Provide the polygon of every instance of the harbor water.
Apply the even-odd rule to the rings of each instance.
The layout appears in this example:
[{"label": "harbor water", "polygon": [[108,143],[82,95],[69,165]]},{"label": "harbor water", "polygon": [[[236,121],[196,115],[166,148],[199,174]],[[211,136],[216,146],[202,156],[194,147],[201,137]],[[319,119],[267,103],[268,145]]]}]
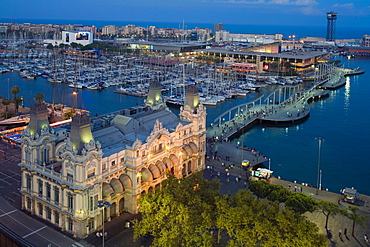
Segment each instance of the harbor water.
[{"label": "harbor water", "polygon": [[[370,101],[368,97],[370,93],[370,86],[367,79],[370,72],[370,60],[365,58],[357,58],[348,60],[343,57],[337,57],[345,67],[353,68],[362,67],[367,73],[349,78],[347,85],[330,93],[330,97],[310,104],[311,108],[311,114],[307,121],[298,125],[290,127],[268,127],[256,126],[238,139],[233,141],[235,145],[239,141],[248,147],[256,149],[271,159],[271,168],[275,175],[287,180],[307,183],[316,185],[318,170],[318,142],[315,138],[320,137],[324,139],[321,148],[320,166],[322,181],[322,187],[330,191],[337,192],[344,187],[354,187],[364,194],[370,194],[370,183],[368,179],[370,175],[370,144],[369,140],[370,134],[369,124],[370,120]],[[115,88],[111,87],[100,91],[84,89],[78,91],[77,108],[89,110],[92,116],[99,115],[130,107],[138,104],[142,104],[144,99],[126,95],[114,93]],[[35,80],[29,80],[20,78],[18,73],[12,72],[0,75],[0,96],[5,97],[13,97],[8,93],[15,84],[20,88],[20,95],[25,99],[25,106],[29,106],[36,93],[40,92],[44,94],[46,102],[52,102],[53,89],[52,84],[48,83],[46,79],[40,77]],[[229,100],[215,107],[207,107],[207,124],[210,125],[216,117],[232,107],[253,100],[269,89],[264,89],[259,92],[251,92],[244,98]],[[65,84],[56,84],[56,103],[61,103],[73,106],[72,89]],[[175,113],[180,112],[175,107]]]}]

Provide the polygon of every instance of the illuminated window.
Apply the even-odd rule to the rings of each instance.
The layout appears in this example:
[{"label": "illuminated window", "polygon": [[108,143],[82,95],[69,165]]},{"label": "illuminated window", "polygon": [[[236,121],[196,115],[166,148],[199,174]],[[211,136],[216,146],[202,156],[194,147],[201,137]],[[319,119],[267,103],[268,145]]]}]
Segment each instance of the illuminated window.
[{"label": "illuminated window", "polygon": [[107,163],[103,163],[102,165],[102,169],[103,171],[107,169]]}]

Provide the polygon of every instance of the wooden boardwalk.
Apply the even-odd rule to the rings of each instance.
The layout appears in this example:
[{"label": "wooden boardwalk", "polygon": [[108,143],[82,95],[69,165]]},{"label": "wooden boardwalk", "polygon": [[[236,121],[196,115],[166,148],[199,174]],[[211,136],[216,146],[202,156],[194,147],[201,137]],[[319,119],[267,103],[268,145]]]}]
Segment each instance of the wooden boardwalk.
[{"label": "wooden boardwalk", "polygon": [[[207,138],[213,138],[217,140],[223,140],[230,141],[238,137],[253,127],[254,125],[259,124],[270,126],[289,126],[297,124],[305,120],[309,117],[310,111],[309,103],[313,101],[325,98],[329,96],[329,90],[320,90],[317,88],[326,89],[336,89],[346,84],[346,80],[345,76],[351,72],[351,70],[345,69],[338,69],[329,75],[324,77],[319,81],[314,83],[311,87],[304,91],[294,92],[294,86],[288,86],[293,92],[288,98],[280,103],[270,99],[275,96],[277,90],[285,91],[288,87],[283,87],[276,90],[268,96],[265,99],[266,104],[262,104],[262,97],[255,100],[232,108],[217,118],[214,123],[211,123],[207,133]],[[237,113],[232,114],[232,110]],[[224,119],[228,116],[227,120]]]}]

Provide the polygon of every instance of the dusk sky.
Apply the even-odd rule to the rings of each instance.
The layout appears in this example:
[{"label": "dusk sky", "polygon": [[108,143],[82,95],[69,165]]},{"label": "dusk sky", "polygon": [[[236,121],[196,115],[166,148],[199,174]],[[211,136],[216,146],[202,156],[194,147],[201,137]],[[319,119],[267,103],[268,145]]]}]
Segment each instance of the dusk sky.
[{"label": "dusk sky", "polygon": [[21,19],[49,19],[72,20],[97,20],[159,22],[180,22],[184,21],[190,23],[211,23],[218,22],[236,24],[269,25],[326,26],[326,11],[338,11],[337,25],[344,26],[356,25],[366,27],[370,22],[370,0],[364,0],[65,0],[61,1],[49,0],[14,0],[12,1],[3,1],[0,10],[0,22],[10,22],[10,17]]}]

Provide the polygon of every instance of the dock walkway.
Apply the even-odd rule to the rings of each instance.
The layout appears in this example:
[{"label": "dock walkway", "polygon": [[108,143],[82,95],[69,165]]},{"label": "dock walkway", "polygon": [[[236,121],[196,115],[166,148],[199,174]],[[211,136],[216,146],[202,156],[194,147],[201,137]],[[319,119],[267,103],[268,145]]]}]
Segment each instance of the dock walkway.
[{"label": "dock walkway", "polygon": [[307,93],[301,94],[296,97],[292,97],[281,104],[257,105],[253,107],[249,107],[247,112],[244,112],[236,115],[233,119],[216,124],[212,124],[207,133],[207,138],[214,138],[222,140],[231,140],[241,135],[256,124],[283,125],[281,124],[290,125],[295,124],[307,118],[310,113],[310,108],[307,103],[314,99],[324,97],[328,95],[328,91],[318,90],[311,90]]}]

